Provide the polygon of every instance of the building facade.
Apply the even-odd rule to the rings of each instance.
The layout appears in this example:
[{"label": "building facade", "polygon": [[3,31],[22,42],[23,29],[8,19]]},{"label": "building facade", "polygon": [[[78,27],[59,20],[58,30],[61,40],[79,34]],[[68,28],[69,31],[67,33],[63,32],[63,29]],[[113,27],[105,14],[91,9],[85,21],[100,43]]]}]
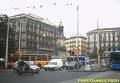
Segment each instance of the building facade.
[{"label": "building facade", "polygon": [[66,57],[66,53],[65,42],[65,38],[63,32],[64,34],[63,28],[64,30],[64,25],[63,27],[62,22],[60,22],[59,27],[60,28],[56,30],[59,30],[57,31],[58,33],[56,34],[59,34],[57,38],[57,42],[55,43],[57,43],[56,50],[56,55],[57,55],[59,56],[54,58],[59,58],[64,59]]},{"label": "building facade", "polygon": [[120,27],[116,27],[118,28],[107,28],[97,29],[90,31],[87,33],[88,41],[88,45],[87,49],[88,47],[87,52],[88,54],[92,54],[95,53],[96,48],[99,48],[101,51],[103,55],[104,52],[111,51],[120,51]]},{"label": "building facade", "polygon": [[[63,32],[64,27],[62,27],[62,30],[60,27],[53,24],[47,19],[42,18],[34,15],[32,14],[18,14],[20,15],[11,16],[10,19],[10,24],[12,25],[9,25],[13,28],[15,35],[15,46],[16,52],[19,51],[20,51],[24,54],[49,54],[51,56],[55,55],[56,48],[57,44],[56,42],[58,38],[58,36],[62,34],[62,37],[63,35],[64,37]],[[59,32],[60,31],[62,32]]]},{"label": "building facade", "polygon": [[67,51],[72,50],[76,51],[74,52],[79,52],[79,54],[85,55],[86,53],[87,39],[86,37],[82,36],[73,36],[75,37],[66,38],[65,43],[66,49]]}]

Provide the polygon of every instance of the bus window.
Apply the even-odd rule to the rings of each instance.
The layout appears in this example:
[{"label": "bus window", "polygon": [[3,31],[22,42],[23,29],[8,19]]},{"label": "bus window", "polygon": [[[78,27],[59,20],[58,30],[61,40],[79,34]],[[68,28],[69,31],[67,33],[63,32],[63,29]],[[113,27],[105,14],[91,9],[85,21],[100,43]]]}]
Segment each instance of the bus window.
[{"label": "bus window", "polygon": [[41,55],[37,57],[38,62],[40,60],[42,60],[42,59]]},{"label": "bus window", "polygon": [[31,61],[35,61],[35,57],[33,55],[31,58]]},{"label": "bus window", "polygon": [[29,61],[29,57],[24,57],[22,58],[26,61]]},{"label": "bus window", "polygon": [[41,55],[39,56],[38,56],[37,60],[46,61],[47,60],[47,56],[45,55]]},{"label": "bus window", "polygon": [[43,61],[46,61],[47,59],[46,55],[43,55],[42,58]]}]

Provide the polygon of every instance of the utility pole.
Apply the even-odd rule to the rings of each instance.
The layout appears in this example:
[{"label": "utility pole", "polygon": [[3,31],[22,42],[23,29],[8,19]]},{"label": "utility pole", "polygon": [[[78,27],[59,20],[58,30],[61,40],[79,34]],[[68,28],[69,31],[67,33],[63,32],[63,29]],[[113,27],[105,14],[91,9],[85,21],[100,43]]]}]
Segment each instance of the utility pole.
[{"label": "utility pole", "polygon": [[[76,47],[77,55],[78,57],[80,52],[79,51],[79,0],[78,0],[78,4],[76,8],[77,10],[77,35],[76,39],[77,37],[76,44],[77,42]],[[77,63],[77,69],[79,69],[79,60],[77,59],[76,65]]]},{"label": "utility pole", "polygon": [[7,69],[8,64],[7,66],[8,58],[8,44],[9,32],[9,16],[8,19],[7,26],[7,30],[6,43],[6,49],[5,62],[5,68]]},{"label": "utility pole", "polygon": [[99,31],[99,24],[97,19],[97,59],[98,69],[100,69],[100,47],[99,34],[100,34]]},{"label": "utility pole", "polygon": [[78,47],[79,49],[79,3],[76,8],[77,8],[77,30],[76,43],[76,48],[78,53],[76,54],[79,54]]},{"label": "utility pole", "polygon": [[79,36],[79,5],[77,5],[77,36]]},{"label": "utility pole", "polygon": [[18,44],[19,44],[18,47],[19,57],[20,59],[22,55],[21,48],[21,30],[22,26],[21,25],[22,21],[21,17],[19,21],[20,22],[19,31],[19,35]]}]

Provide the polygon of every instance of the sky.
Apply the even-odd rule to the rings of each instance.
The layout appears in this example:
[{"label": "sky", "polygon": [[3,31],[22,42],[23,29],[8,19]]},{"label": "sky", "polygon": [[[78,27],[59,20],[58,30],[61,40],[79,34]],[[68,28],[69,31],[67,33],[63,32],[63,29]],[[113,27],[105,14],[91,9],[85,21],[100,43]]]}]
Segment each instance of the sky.
[{"label": "sky", "polygon": [[46,18],[50,20],[53,24],[58,25],[60,25],[59,24],[61,20],[64,27],[64,35],[67,37],[73,36],[77,35],[77,14],[78,16],[77,10],[77,6],[79,6],[79,34],[85,36],[86,36],[86,33],[89,32],[89,31],[97,28],[97,22],[98,20],[99,28],[107,28],[120,27],[120,0],[1,0],[0,5],[0,14],[6,14],[9,16],[11,16],[22,13],[29,13],[42,17],[46,19]]}]

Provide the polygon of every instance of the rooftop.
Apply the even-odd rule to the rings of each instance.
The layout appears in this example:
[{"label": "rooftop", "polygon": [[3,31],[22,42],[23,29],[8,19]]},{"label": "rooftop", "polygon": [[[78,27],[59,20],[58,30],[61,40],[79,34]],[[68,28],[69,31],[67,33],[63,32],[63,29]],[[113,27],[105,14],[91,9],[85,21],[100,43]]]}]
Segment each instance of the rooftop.
[{"label": "rooftop", "polygon": [[30,13],[28,14],[23,13],[21,14],[15,15],[10,17],[11,19],[14,18],[26,17],[31,18],[38,21],[45,23],[49,25],[57,27],[56,25],[51,22],[46,18],[41,17]]},{"label": "rooftop", "polygon": [[98,29],[100,33],[100,31],[104,32],[102,31],[106,32],[104,31],[108,32],[115,31],[119,31],[120,29],[120,27],[116,27],[112,28],[101,28],[92,30],[87,33],[87,34],[95,32],[97,32]]}]

